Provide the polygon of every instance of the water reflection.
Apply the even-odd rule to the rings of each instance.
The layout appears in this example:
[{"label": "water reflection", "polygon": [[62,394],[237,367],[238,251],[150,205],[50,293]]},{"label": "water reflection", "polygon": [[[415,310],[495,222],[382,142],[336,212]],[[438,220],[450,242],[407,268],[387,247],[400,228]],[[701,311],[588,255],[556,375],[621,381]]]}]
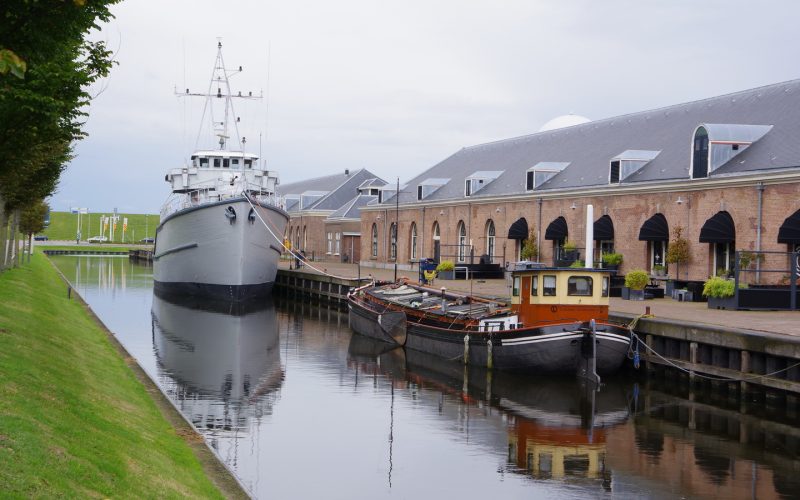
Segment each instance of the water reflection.
[{"label": "water reflection", "polygon": [[247,304],[185,299],[157,294],[153,297],[152,314],[152,334],[160,384],[178,407],[208,439],[216,449],[223,443],[243,436],[252,430],[251,422],[271,413],[283,380],[279,346],[278,325],[274,306],[269,299]]},{"label": "water reflection", "polygon": [[237,309],[221,303],[205,304],[152,296],[152,269],[117,258],[59,256],[52,258],[97,314],[185,414],[199,428],[257,498],[429,498],[433,497],[506,498],[644,497],[795,498],[800,490],[800,431],[796,398],[759,397],[742,400],[723,386],[705,388],[685,380],[657,376],[608,379],[597,393],[571,379],[540,379],[492,372],[396,349],[351,334],[346,313],[312,304],[308,300],[275,298],[276,308],[268,303]]}]

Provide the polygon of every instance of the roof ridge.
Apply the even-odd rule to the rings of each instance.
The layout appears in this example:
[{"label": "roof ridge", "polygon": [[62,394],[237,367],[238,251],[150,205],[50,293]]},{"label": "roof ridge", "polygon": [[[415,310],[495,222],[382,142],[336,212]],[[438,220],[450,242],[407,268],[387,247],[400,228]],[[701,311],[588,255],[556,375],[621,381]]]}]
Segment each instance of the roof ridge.
[{"label": "roof ridge", "polygon": [[533,137],[557,133],[565,129],[578,129],[621,119],[628,117],[669,110],[706,102],[728,98],[744,94],[751,93],[770,88],[774,88],[787,85],[800,83],[800,78],[769,84],[710,97],[703,98],[665,106],[603,118],[584,123],[572,125],[553,130],[539,131],[514,137],[496,140],[464,147],[456,153],[466,150],[476,149],[487,146],[517,141]]}]

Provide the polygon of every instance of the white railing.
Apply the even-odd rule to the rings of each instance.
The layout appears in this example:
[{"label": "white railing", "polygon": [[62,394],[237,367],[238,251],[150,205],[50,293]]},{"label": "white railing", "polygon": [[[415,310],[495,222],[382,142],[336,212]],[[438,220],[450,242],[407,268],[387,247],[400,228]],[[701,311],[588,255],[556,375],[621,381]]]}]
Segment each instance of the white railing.
[{"label": "white railing", "polygon": [[197,189],[184,193],[172,193],[167,199],[162,207],[160,214],[161,220],[176,212],[187,208],[196,207],[241,196],[243,192],[247,192],[252,200],[256,200],[263,204],[272,205],[284,209],[283,199],[272,193],[264,192],[260,185],[252,183],[237,183],[233,186],[216,181],[199,186]]}]

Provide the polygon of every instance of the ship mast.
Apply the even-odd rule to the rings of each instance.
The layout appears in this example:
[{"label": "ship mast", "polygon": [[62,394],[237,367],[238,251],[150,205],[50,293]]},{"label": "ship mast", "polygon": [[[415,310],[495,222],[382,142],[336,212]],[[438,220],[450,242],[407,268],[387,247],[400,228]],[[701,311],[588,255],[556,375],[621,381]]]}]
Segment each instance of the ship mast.
[{"label": "ship mast", "polygon": [[[182,92],[174,91],[177,97],[201,97],[206,98],[200,122],[200,126],[196,140],[195,149],[199,149],[199,145],[207,112],[211,123],[211,132],[217,137],[220,150],[227,150],[230,123],[233,122],[233,130],[236,143],[243,152],[242,140],[238,128],[239,118],[235,113],[233,99],[261,99],[262,95],[255,95],[250,91],[243,95],[240,90],[235,96],[230,89],[230,77],[242,72],[243,68],[239,66],[237,70],[230,71],[226,69],[222,53],[222,46],[221,39],[218,39],[217,54],[208,88],[205,93],[191,92],[189,88]],[[215,108],[215,100],[224,100],[222,112]]]}]

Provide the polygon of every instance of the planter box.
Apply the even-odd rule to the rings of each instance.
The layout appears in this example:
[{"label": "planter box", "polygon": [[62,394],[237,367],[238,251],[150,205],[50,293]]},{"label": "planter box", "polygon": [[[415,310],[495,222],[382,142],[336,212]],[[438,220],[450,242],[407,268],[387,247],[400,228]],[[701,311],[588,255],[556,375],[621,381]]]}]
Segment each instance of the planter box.
[{"label": "planter box", "polygon": [[708,297],[708,309],[717,309],[734,310],[738,309],[736,297],[717,298],[713,297]]},{"label": "planter box", "polygon": [[440,279],[447,280],[451,280],[455,279],[455,273],[454,269],[449,271],[441,271],[437,273],[437,278]]},{"label": "planter box", "polygon": [[634,290],[627,287],[622,287],[621,298],[625,300],[630,300],[643,301],[645,297],[645,290]]}]

